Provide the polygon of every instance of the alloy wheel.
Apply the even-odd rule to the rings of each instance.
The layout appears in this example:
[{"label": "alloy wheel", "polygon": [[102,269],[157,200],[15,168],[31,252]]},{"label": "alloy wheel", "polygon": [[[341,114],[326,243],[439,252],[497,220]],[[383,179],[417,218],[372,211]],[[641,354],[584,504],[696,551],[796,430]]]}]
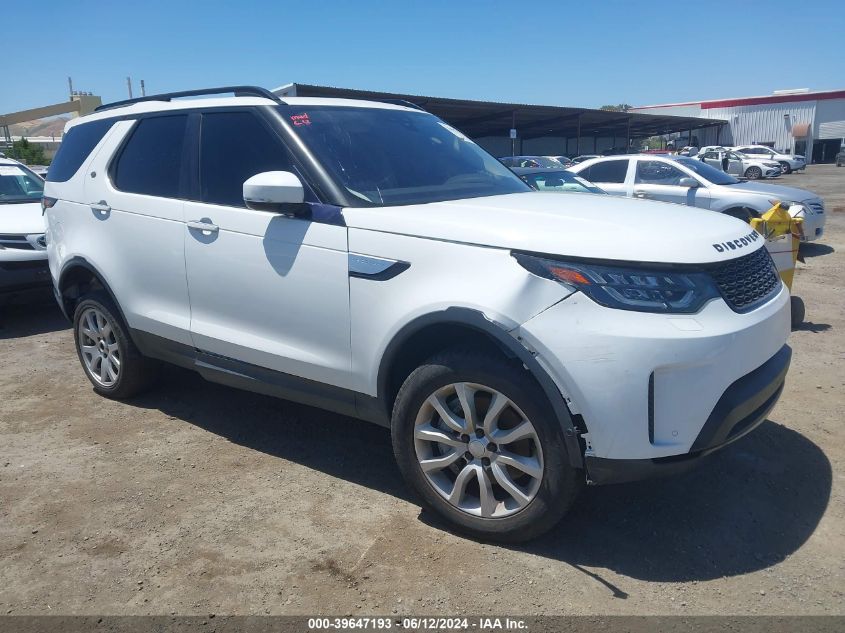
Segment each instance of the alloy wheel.
[{"label": "alloy wheel", "polygon": [[119,378],[121,363],[121,355],[115,333],[115,329],[107,316],[97,308],[91,307],[85,310],[80,317],[77,338],[81,357],[86,370],[91,378],[98,384],[104,387],[113,387]]},{"label": "alloy wheel", "polygon": [[537,495],[543,476],[543,458],[541,445],[535,426],[510,399],[499,391],[480,384],[463,382],[446,385],[434,392],[424,402],[415,419],[414,442],[418,463],[428,483],[451,505],[468,514],[484,518],[499,518],[512,515],[526,508]]}]

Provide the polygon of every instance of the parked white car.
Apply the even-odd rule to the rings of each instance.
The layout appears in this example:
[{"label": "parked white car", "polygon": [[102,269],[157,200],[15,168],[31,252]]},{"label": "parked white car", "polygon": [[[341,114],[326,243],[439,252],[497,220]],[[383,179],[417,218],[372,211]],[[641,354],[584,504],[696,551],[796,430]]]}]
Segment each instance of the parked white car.
[{"label": "parked white car", "polygon": [[[157,374],[154,358],[191,368],[212,381],[323,407],[389,426],[399,470],[428,506],[461,529],[486,539],[519,540],[537,535],[561,519],[585,482],[605,483],[683,467],[748,433],[763,421],[782,391],[789,360],[790,300],[759,234],[731,217],[654,202],[628,201],[608,196],[536,192],[472,141],[430,113],[393,104],[341,99],[279,98],[263,89],[238,86],[231,98],[169,100],[218,90],[145,97],[72,120],[47,176],[48,259],[60,307],[73,319],[73,336],[83,370],[98,394],[119,399],[140,392]],[[318,415],[279,422],[294,434],[302,424],[323,428]]]},{"label": "parked white car", "polygon": [[746,178],[750,180],[756,180],[762,178],[772,178],[779,177],[782,173],[781,168],[778,162],[754,158],[733,150],[721,149],[709,149],[698,154],[696,158],[714,167],[739,178]]},{"label": "parked white car", "polygon": [[824,203],[819,196],[807,190],[762,182],[744,182],[695,158],[657,155],[630,155],[599,158],[569,168],[612,195],[673,202],[713,210],[746,220],[753,216],[763,213],[779,202],[789,208],[790,215],[804,219],[804,241],[817,240],[823,236],[826,217]]},{"label": "parked white car", "polygon": [[50,283],[45,238],[45,226],[41,204],[44,181],[22,164],[10,159],[0,158],[0,301],[7,301],[14,296],[49,288]]},{"label": "parked white car", "polygon": [[742,145],[731,148],[736,151],[741,152],[746,155],[766,160],[778,162],[781,166],[782,172],[786,174],[799,170],[804,170],[806,167],[806,161],[803,155],[790,154],[778,152],[767,146],[759,145]]}]

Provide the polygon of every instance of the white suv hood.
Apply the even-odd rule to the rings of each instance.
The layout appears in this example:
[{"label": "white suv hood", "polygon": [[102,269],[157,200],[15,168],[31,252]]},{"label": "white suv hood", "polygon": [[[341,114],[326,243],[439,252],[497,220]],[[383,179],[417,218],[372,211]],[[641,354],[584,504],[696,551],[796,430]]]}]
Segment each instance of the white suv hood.
[{"label": "white suv hood", "polygon": [[[434,239],[565,256],[642,262],[703,263],[726,260],[756,250],[763,242],[750,226],[736,219],[706,210],[674,204],[601,195],[532,192],[417,205],[371,208],[346,208],[343,213],[348,227]],[[726,243],[734,244],[736,248],[727,248]]]},{"label": "white suv hood", "polygon": [[41,203],[0,204],[0,234],[45,234],[45,219],[42,214]]}]

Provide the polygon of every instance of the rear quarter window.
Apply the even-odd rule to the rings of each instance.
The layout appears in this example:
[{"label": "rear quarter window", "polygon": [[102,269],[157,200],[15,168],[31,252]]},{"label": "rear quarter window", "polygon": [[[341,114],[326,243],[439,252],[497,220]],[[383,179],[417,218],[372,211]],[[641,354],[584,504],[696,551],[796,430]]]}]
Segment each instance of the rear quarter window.
[{"label": "rear quarter window", "polygon": [[187,115],[170,115],[140,119],[113,166],[112,176],[115,187],[123,192],[143,194],[160,197],[176,198],[180,197],[182,173],[182,158],[186,131]]},{"label": "rear quarter window", "polygon": [[619,159],[603,161],[592,165],[578,174],[590,182],[599,183],[624,184],[628,168],[629,159]]},{"label": "rear quarter window", "polygon": [[47,182],[65,182],[72,178],[95,147],[105,135],[114,123],[114,119],[105,119],[77,125],[73,127],[65,134],[59,149],[49,167],[47,175]]}]

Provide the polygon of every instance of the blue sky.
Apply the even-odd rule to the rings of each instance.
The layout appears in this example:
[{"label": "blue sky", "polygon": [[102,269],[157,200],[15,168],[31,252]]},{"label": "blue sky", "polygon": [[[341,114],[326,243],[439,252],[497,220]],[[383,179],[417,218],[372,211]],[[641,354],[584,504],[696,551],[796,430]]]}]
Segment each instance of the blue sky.
[{"label": "blue sky", "polygon": [[201,2],[46,0],[37,3],[5,2],[0,17],[4,30],[5,61],[0,85],[0,113],[65,100],[67,75],[73,77],[75,88],[100,94],[105,101],[126,98],[125,78],[145,79],[148,93],[239,83],[274,87],[291,81],[451,97],[594,107],[622,102],[638,105],[695,99],[768,94],[775,89],[807,87],[813,89],[845,88],[845,1],[827,0],[816,2],[631,1],[480,2],[476,0],[355,2],[331,0]]}]

